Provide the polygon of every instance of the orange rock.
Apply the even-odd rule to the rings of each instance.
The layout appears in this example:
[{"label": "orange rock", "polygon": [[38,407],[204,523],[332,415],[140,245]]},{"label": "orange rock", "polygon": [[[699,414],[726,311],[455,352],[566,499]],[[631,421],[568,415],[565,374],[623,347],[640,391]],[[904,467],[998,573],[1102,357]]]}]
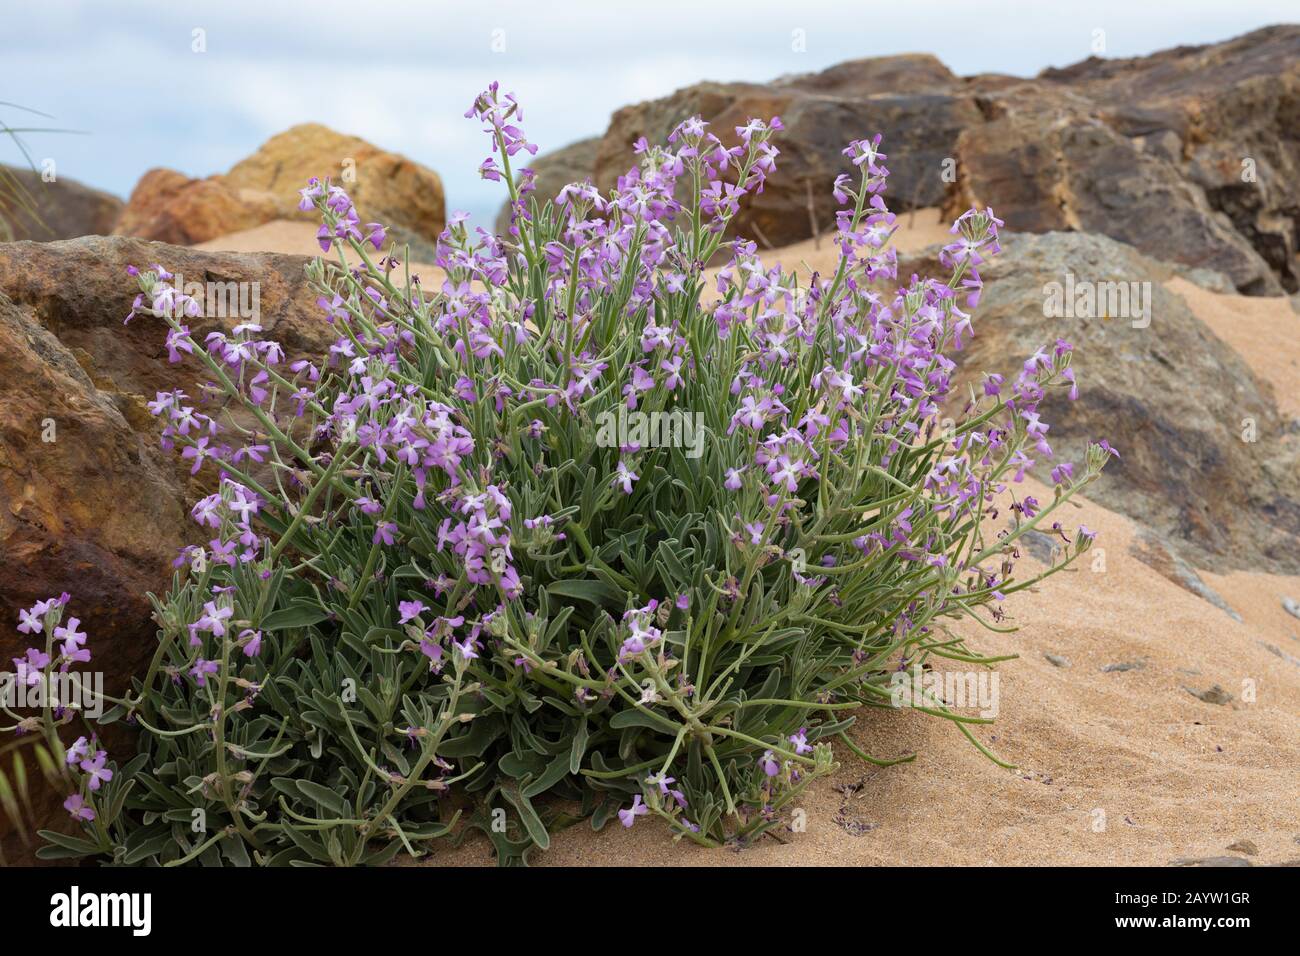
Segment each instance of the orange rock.
[{"label": "orange rock", "polygon": [[255,154],[235,165],[223,179],[228,186],[238,189],[255,190],[275,197],[276,218],[317,219],[316,213],[298,210],[298,192],[311,177],[329,178],[347,190],[362,218],[405,230],[430,241],[435,239],[445,225],[445,199],[439,174],[403,156],[379,148],[355,136],[341,134],[322,125],[309,123],[295,126],[267,141]]},{"label": "orange rock", "polygon": [[276,217],[271,197],[249,190],[234,189],[219,176],[202,179],[191,179],[174,170],[152,169],[143,176],[133,191],[114,228],[114,234],[142,237],[176,244],[189,245],[259,225]]}]

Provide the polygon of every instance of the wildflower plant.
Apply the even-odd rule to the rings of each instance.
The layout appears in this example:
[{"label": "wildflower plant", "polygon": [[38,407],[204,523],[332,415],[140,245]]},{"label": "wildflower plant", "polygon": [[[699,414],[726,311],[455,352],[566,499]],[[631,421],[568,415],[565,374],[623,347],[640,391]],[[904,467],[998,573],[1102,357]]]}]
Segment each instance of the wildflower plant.
[{"label": "wildflower plant", "polygon": [[[186,324],[195,311],[161,265],[138,273],[137,312],[163,321],[170,358],[198,363],[207,381],[197,399],[178,391],[156,396],[166,442],[214,478],[213,493],[193,508],[207,539],[182,553],[170,592],[154,601],[160,641],[153,664],[109,716],[139,725],[142,756],[113,829],[89,837],[98,853],[118,862],[370,864],[481,828],[504,863],[522,859],[578,814],[631,826],[645,816],[706,847],[753,839],[778,823],[808,784],[836,767],[833,743],[879,765],[846,734],[865,707],[890,706],[890,672],[937,657],[991,666],[950,627],[972,617],[997,629],[1003,598],[1070,564],[1091,545],[1092,532],[1050,525],[1064,543],[1056,565],[1026,579],[1016,576],[1017,538],[1043,523],[1099,474],[1112,449],[1098,442],[1079,465],[1056,464],[1053,501],[1017,500],[1011,527],[990,531],[999,494],[1052,452],[1036,408],[1050,389],[1075,390],[1069,344],[1060,341],[1031,356],[1013,382],[991,374],[966,397],[953,395],[950,352],[971,335],[982,264],[1000,249],[992,211],[963,214],[940,258],[949,275],[898,281],[880,138],[848,144],[845,173],[836,179],[838,264],[833,275],[802,278],[761,262],[753,244],[728,232],[741,203],[775,174],[779,119],[749,121],[727,147],[698,116],[681,123],[663,145],[637,144],[638,163],[606,194],[579,182],[550,197],[534,196],[519,105],[493,85],[469,109],[492,141],[480,172],[510,193],[510,231],[497,236],[453,216],[436,247],[442,281],[422,284],[338,185],[313,179],[300,194],[321,216],[320,243],[338,262],[313,261],[307,275],[338,338],[324,357],[292,361],[252,323],[196,339]],[[676,442],[610,441],[598,424],[614,411],[690,415],[703,431],[697,455]],[[915,702],[968,735],[985,719]]]}]

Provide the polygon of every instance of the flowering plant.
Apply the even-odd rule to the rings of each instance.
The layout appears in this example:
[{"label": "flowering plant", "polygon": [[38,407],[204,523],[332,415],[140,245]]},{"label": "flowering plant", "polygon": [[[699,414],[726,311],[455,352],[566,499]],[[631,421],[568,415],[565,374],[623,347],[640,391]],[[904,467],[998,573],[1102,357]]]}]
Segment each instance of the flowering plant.
[{"label": "flowering plant", "polygon": [[[838,268],[804,279],[761,263],[754,244],[727,234],[740,203],[775,172],[779,119],[749,121],[729,148],[697,116],[678,125],[665,146],[636,145],[639,161],[608,194],[580,182],[551,197],[534,197],[518,103],[493,85],[470,108],[493,142],[480,174],[506,184],[513,214],[508,235],[493,235],[454,215],[437,245],[442,284],[426,289],[337,185],[313,179],[302,191],[302,208],[321,212],[320,246],[340,261],[313,261],[307,275],[339,337],[322,361],[291,360],[251,322],[197,340],[185,322],[197,311],[160,265],[140,273],[136,312],[164,320],[170,359],[200,361],[209,380],[199,402],[179,391],[156,396],[165,441],[219,482],[192,512],[212,539],[183,553],[170,593],[154,602],[161,641],[153,665],[113,714],[139,723],[143,760],[116,826],[95,848],[123,862],[368,863],[477,826],[505,862],[521,859],[578,810],[596,825],[653,815],[677,835],[708,846],[754,838],[774,826],[810,781],[834,769],[833,740],[876,764],[846,733],[863,706],[890,706],[889,673],[937,657],[991,665],[948,628],[953,618],[1003,618],[1000,601],[1077,559],[1093,534],[1051,525],[1064,542],[1058,564],[1023,581],[1013,573],[1018,540],[1096,478],[1112,450],[1098,442],[1081,465],[1057,464],[1052,502],[1016,501],[1011,528],[985,534],[996,496],[1051,450],[1036,409],[1048,389],[1075,389],[1067,342],[1034,354],[1013,382],[992,374],[963,402],[950,395],[954,364],[946,354],[970,334],[982,263],[998,251],[998,221],[990,211],[963,214],[941,256],[947,278],[913,278],[898,288],[879,137],[844,150],[854,171],[836,178]],[[969,726],[985,721],[919,700],[911,706],[947,718],[983,750]],[[944,428],[941,406],[956,403],[960,417]]]}]

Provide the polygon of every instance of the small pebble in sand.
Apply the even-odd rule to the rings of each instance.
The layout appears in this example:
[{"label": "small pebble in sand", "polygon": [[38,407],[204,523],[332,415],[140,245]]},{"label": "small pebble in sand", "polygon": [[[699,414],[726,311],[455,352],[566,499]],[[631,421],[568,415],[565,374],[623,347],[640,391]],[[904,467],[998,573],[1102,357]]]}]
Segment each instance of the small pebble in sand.
[{"label": "small pebble in sand", "polygon": [[1233,697],[1216,683],[1206,690],[1197,690],[1183,685],[1186,691],[1206,703],[1223,706],[1232,701]]},{"label": "small pebble in sand", "polygon": [[1170,862],[1169,866],[1190,867],[1248,867],[1253,865],[1250,861],[1242,857],[1219,856],[1217,857],[1178,859]]},{"label": "small pebble in sand", "polygon": [[1139,670],[1145,668],[1145,662],[1141,661],[1129,661],[1127,662],[1121,662],[1103,665],[1100,670],[1107,673],[1118,672],[1124,672],[1132,670]]},{"label": "small pebble in sand", "polygon": [[1282,602],[1283,608],[1294,617],[1300,618],[1300,603],[1289,597],[1283,597]]},{"label": "small pebble in sand", "polygon": [[1231,852],[1237,852],[1252,856],[1258,855],[1258,848],[1250,839],[1240,839],[1229,845],[1226,849]]},{"label": "small pebble in sand", "polygon": [[1045,653],[1045,658],[1053,665],[1060,668],[1069,668],[1071,664],[1070,660],[1063,656],[1050,653]]}]

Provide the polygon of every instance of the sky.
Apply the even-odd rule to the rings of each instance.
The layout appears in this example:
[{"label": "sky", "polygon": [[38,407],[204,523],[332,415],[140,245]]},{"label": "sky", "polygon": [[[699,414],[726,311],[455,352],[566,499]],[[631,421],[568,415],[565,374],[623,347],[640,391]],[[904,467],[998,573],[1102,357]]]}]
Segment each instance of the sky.
[{"label": "sky", "polygon": [[[1219,41],[1266,25],[1300,20],[1298,0],[1095,0],[1091,2],[930,0],[747,0],[743,2],[582,0],[419,2],[415,0],[169,0],[0,2],[5,10],[0,38],[0,100],[48,112],[52,122],[0,105],[0,120],[12,126],[57,126],[78,132],[25,134],[36,163],[53,158],[59,174],[125,197],[145,170],[162,165],[197,177],[225,171],[271,136],[299,122],[318,121],[435,168],[444,181],[448,207],[491,219],[501,202],[501,186],[479,180],[476,171],[488,141],[463,114],[478,92],[495,79],[519,97],[529,138],[544,150],[603,132],[613,110],[705,79],[765,81],[785,74],[817,71],[847,59],[912,52],[932,52],[957,73],[999,72],[1025,76],[1087,58],[1100,37],[1107,57],[1137,56],[1176,45]],[[20,152],[0,142],[0,162],[22,163]]]}]

